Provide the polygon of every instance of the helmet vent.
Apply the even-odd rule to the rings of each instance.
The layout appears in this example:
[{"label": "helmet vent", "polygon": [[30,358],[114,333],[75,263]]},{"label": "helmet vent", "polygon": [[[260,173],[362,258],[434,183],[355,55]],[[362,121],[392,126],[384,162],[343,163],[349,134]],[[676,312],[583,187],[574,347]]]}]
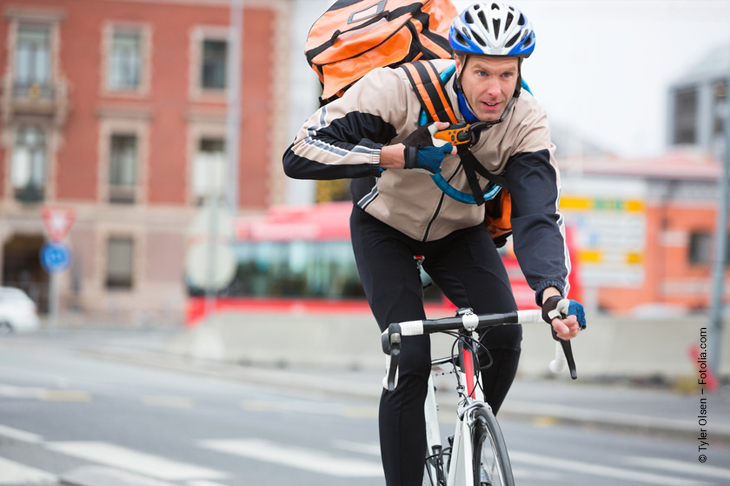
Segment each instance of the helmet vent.
[{"label": "helmet vent", "polygon": [[486,16],[484,12],[485,11],[479,11],[477,14],[481,23],[485,28],[488,32],[489,31],[489,27]]},{"label": "helmet vent", "polygon": [[531,46],[533,42],[533,37],[529,35],[528,36],[524,43],[522,47],[523,49],[527,48]]},{"label": "helmet vent", "polygon": [[472,32],[473,37],[476,42],[485,47],[486,47],[487,44],[486,43],[483,39],[474,32]]},{"label": "helmet vent", "polygon": [[511,13],[512,12],[508,13],[505,24],[505,30],[507,30],[511,24],[514,18],[513,14]]},{"label": "helmet vent", "polygon": [[499,10],[501,8],[500,4],[496,3],[492,3],[491,8],[491,10]]},{"label": "helmet vent", "polygon": [[494,33],[495,40],[499,38],[500,30],[500,19],[493,19]]},{"label": "helmet vent", "polygon": [[465,39],[471,39],[471,37],[468,31],[464,29],[463,34],[460,32],[456,32],[456,41],[460,44],[468,44],[467,40]]},{"label": "helmet vent", "polygon": [[520,16],[518,20],[518,25],[522,26],[525,25],[526,22],[525,21],[524,15],[520,14]]},{"label": "helmet vent", "polygon": [[467,23],[472,24],[474,23],[473,17],[472,17],[471,13],[467,11],[465,14],[464,18]]},{"label": "helmet vent", "polygon": [[519,33],[515,35],[505,44],[506,49],[507,48],[509,48],[513,46],[518,40],[520,36],[520,33]]}]

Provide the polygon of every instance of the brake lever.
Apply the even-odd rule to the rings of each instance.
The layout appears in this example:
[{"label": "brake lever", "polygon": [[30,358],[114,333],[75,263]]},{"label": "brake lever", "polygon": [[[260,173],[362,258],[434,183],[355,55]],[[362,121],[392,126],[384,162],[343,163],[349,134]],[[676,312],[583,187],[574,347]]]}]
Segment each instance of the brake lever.
[{"label": "brake lever", "polygon": [[391,392],[395,389],[397,382],[397,374],[401,350],[401,329],[399,324],[395,323],[389,326],[388,331],[381,334],[381,343],[384,353],[389,356],[387,377],[386,378],[387,390]]},{"label": "brake lever", "polygon": [[572,379],[577,379],[577,373],[575,361],[573,356],[571,343],[570,340],[564,340],[559,338],[555,330],[551,328],[552,336],[555,341],[559,342],[563,350],[565,357],[570,373]]}]

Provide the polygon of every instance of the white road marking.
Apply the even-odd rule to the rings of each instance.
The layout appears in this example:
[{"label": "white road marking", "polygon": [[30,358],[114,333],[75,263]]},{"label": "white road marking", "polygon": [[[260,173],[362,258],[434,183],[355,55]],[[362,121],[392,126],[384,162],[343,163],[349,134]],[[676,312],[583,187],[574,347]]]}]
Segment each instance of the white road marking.
[{"label": "white road marking", "polygon": [[35,399],[47,401],[83,401],[88,402],[92,398],[90,392],[79,390],[53,389],[49,389],[33,387],[21,387],[10,385],[0,384],[0,397],[24,399]]},{"label": "white road marking", "polygon": [[341,440],[335,441],[335,447],[339,448],[339,449],[368,454],[380,457],[380,446],[377,444],[369,444],[359,443]]},{"label": "white road marking", "polygon": [[42,484],[55,484],[58,480],[57,476],[41,470],[12,461],[0,457],[0,485],[14,485],[21,484],[25,485]]},{"label": "white road marking", "polygon": [[[339,449],[380,457],[380,445],[371,443],[360,443],[342,440],[336,440],[335,447]],[[557,481],[563,476],[558,473],[541,470],[517,468],[513,469],[513,473],[516,478],[525,479],[535,478],[544,481]]]},{"label": "white road marking", "polygon": [[45,391],[43,388],[31,387],[22,387],[4,384],[0,384],[0,396],[7,398],[25,398],[40,399]]},{"label": "white road marking", "polygon": [[616,478],[619,479],[668,486],[695,486],[710,485],[710,483],[688,479],[682,479],[675,476],[667,476],[593,464],[578,461],[568,460],[556,457],[540,455],[529,453],[510,451],[509,455],[513,462],[522,463],[526,463],[557,469],[569,471],[573,473],[577,473]]},{"label": "white road marking", "polygon": [[143,405],[153,407],[187,408],[193,408],[193,402],[190,398],[177,396],[143,396],[142,401]]},{"label": "white road marking", "polygon": [[340,414],[342,406],[335,404],[325,404],[314,402],[295,400],[273,400],[269,401],[259,400],[244,400],[241,404],[242,408],[247,411],[266,412],[289,412],[306,413],[324,415]]},{"label": "white road marking", "polygon": [[37,434],[20,430],[5,426],[0,425],[0,436],[24,442],[33,443],[39,443],[43,441],[43,437]]},{"label": "white road marking", "polygon": [[205,480],[196,480],[192,481],[187,481],[186,484],[188,486],[226,486],[219,483],[214,482]]},{"label": "white road marking", "polygon": [[216,479],[225,479],[227,475],[219,471],[178,462],[154,455],[140,452],[115,445],[102,442],[95,442],[76,441],[72,442],[55,442],[45,443],[48,449],[59,452],[93,462],[118,468],[165,480]]},{"label": "white road marking", "polygon": [[109,484],[120,485],[149,486],[177,486],[176,484],[111,468],[100,466],[82,466],[61,475],[62,484],[99,485],[105,485]]},{"label": "white road marking", "polygon": [[278,444],[260,439],[231,439],[227,440],[207,440],[199,442],[200,446],[205,448],[258,460],[311,471],[332,476],[345,477],[382,477],[383,471],[380,463],[348,458],[342,458],[325,453],[304,448]]},{"label": "white road marking", "polygon": [[680,472],[692,475],[697,475],[721,478],[730,480],[730,469],[704,464],[695,464],[687,462],[660,458],[640,457],[626,458],[626,461],[637,466],[649,467],[663,470]]}]

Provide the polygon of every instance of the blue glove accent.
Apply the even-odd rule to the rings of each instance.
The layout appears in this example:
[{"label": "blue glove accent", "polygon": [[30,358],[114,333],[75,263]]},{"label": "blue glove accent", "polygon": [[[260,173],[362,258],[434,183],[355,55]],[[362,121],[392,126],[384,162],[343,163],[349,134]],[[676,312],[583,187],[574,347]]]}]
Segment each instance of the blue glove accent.
[{"label": "blue glove accent", "polygon": [[405,169],[411,169],[431,175],[441,173],[441,164],[445,156],[453,151],[453,147],[449,142],[440,147],[431,146],[419,147],[406,146],[404,153],[405,163]]},{"label": "blue glove accent", "polygon": [[577,319],[581,329],[585,329],[587,326],[585,316],[584,308],[582,304],[574,300],[570,300],[568,311],[568,315],[575,315]]}]

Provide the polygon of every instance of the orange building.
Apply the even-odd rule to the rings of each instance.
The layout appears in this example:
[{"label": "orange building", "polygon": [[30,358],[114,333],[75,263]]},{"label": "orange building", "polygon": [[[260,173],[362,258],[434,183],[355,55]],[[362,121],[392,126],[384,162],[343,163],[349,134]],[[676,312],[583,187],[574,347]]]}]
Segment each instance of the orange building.
[{"label": "orange building", "polygon": [[[568,223],[577,228],[581,279],[586,300],[601,309],[620,314],[640,314],[642,310],[705,310],[710,306],[712,277],[719,198],[719,182],[723,169],[718,160],[698,151],[677,150],[654,158],[635,160],[610,159],[583,165],[581,175],[574,177],[566,170],[560,207]],[[726,305],[730,298],[730,267],[726,267],[724,291]],[[725,222],[725,230],[730,232],[730,222]]]},{"label": "orange building", "polygon": [[[0,3],[0,257],[1,284],[23,287],[45,307],[48,276],[39,263],[39,253],[45,240],[41,211],[44,206],[70,208],[77,217],[66,240],[74,256],[70,270],[60,274],[62,308],[76,309],[88,315],[116,315],[126,323],[133,314],[138,322],[179,317],[185,297],[183,270],[187,228],[201,203],[210,193],[208,182],[225,181],[227,94],[229,49],[230,6],[228,1],[190,0],[5,0]],[[275,170],[288,140],[275,127],[287,124],[284,100],[274,94],[277,80],[286,79],[287,69],[289,18],[287,0],[246,0],[243,16],[238,182],[237,212],[259,211],[278,201],[284,176]]]}]

